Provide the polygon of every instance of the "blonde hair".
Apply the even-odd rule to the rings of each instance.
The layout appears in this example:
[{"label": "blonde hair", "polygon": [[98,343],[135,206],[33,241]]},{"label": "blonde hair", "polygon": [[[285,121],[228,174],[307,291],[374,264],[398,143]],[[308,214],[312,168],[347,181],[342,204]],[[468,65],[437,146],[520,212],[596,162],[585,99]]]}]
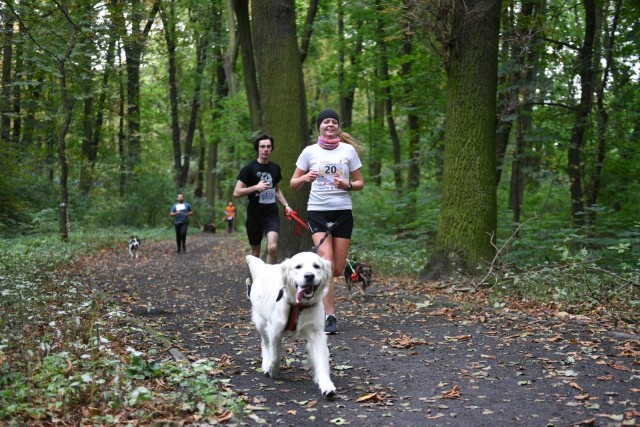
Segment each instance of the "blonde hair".
[{"label": "blonde hair", "polygon": [[356,151],[359,156],[364,149],[365,149],[365,145],[353,137],[353,136],[346,132],[341,129],[339,129],[338,134],[339,139],[343,142],[353,146]]}]

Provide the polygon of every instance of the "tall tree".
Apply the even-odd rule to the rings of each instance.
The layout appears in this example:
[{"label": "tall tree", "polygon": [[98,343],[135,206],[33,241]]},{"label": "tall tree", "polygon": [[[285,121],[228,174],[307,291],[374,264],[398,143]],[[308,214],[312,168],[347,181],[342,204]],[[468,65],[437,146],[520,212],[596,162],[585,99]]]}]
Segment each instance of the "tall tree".
[{"label": "tall tree", "polygon": [[13,74],[12,76],[13,58],[13,37],[15,17],[8,13],[3,16],[4,23],[3,34],[4,32],[2,54],[2,85],[0,93],[0,139],[7,143],[10,141],[11,129],[11,108],[12,104],[11,93]]},{"label": "tall tree", "polygon": [[[298,212],[306,211],[306,201],[308,197],[308,188],[288,195],[288,180],[292,176],[297,158],[300,152],[308,143],[308,127],[305,90],[296,29],[295,0],[262,0],[253,4],[253,25],[257,68],[261,102],[263,109],[263,129],[274,137],[276,149],[273,156],[274,161],[281,166],[284,180],[282,188],[291,207]],[[311,246],[309,235],[300,240],[295,234],[295,227],[282,224],[280,236],[280,256],[287,257]]]},{"label": "tall tree", "polygon": [[144,3],[140,0],[115,0],[111,0],[111,12],[117,27],[121,33],[121,37],[126,58],[127,112],[128,171],[131,172],[135,166],[139,164],[141,160],[140,109],[140,72],[142,57],[146,44],[146,40],[151,30],[154,19],[160,5],[160,0],[155,0],[151,10],[147,11]]},{"label": "tall tree", "polygon": [[237,19],[238,38],[241,50],[245,89],[247,96],[251,120],[251,131],[256,132],[262,128],[262,109],[258,84],[253,43],[252,31],[250,21],[248,0],[231,0],[234,12]]},{"label": "tall tree", "polygon": [[[611,71],[614,67],[614,58],[613,56],[614,48],[622,4],[621,0],[612,0],[613,10],[611,14],[611,26],[605,25],[608,17],[606,13],[601,18],[603,29],[609,28],[608,32],[602,31],[604,38],[603,43],[599,44],[601,47],[598,51],[597,58],[603,61],[596,60],[595,65],[604,61],[604,65],[595,86],[596,105],[597,139],[597,150],[596,159],[589,192],[588,207],[595,208],[598,198],[598,194],[602,185],[602,173],[606,156],[609,127],[609,113],[605,102],[606,92]],[[596,219],[596,209],[590,209],[589,214],[590,223],[594,223]],[[599,12],[604,13],[605,8],[600,8]]]},{"label": "tall tree", "polygon": [[584,193],[582,185],[583,179],[582,173],[583,167],[583,149],[586,131],[589,125],[589,118],[593,105],[593,88],[594,70],[593,53],[596,31],[596,6],[594,0],[583,0],[585,15],[583,43],[579,49],[577,67],[580,80],[580,100],[575,111],[575,119],[569,143],[568,156],[568,173],[570,181],[571,207],[572,219],[577,226],[585,223],[584,212]]},{"label": "tall tree", "polygon": [[459,269],[472,273],[482,260],[490,260],[494,254],[492,239],[496,237],[497,216],[495,132],[498,40],[501,5],[501,0],[453,0],[451,15],[452,42],[448,54],[446,125],[444,170],[441,208],[435,252],[422,274],[447,275]]},{"label": "tall tree", "polygon": [[[353,109],[355,98],[360,64],[359,63],[363,48],[363,37],[362,33],[363,19],[356,15],[355,20],[355,27],[345,30],[345,6],[342,1],[338,1],[338,73],[339,95],[339,111],[341,120],[340,124],[342,128],[350,128],[352,124]],[[355,8],[360,10],[360,4]],[[353,37],[347,37],[347,33],[351,36],[356,35]]]},{"label": "tall tree", "polygon": [[397,129],[396,124],[393,107],[394,102],[391,90],[391,74],[389,68],[389,56],[387,46],[385,30],[385,25],[383,17],[384,13],[383,6],[380,0],[376,0],[376,5],[378,28],[377,34],[378,38],[377,42],[379,46],[380,76],[382,81],[381,86],[381,90],[384,101],[384,112],[386,119],[388,129],[393,148],[393,171],[395,188],[398,193],[402,193],[403,189],[400,140]]}]

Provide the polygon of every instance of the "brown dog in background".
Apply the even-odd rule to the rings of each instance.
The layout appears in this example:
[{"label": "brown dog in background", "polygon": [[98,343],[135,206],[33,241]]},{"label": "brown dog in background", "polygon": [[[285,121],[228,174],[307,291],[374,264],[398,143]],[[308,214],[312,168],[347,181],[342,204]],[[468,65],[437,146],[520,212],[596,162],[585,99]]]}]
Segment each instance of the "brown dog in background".
[{"label": "brown dog in background", "polygon": [[347,265],[345,268],[344,274],[349,292],[351,292],[354,283],[361,283],[361,292],[364,293],[367,288],[371,286],[372,276],[372,268],[367,262],[358,262],[347,260]]}]

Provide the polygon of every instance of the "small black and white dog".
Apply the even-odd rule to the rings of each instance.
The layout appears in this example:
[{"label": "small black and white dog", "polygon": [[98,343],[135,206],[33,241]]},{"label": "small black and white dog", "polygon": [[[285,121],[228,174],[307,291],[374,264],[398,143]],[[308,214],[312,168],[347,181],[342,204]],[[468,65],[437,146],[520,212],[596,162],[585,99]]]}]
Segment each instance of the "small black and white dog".
[{"label": "small black and white dog", "polygon": [[141,246],[141,240],[136,236],[134,235],[130,237],[129,244],[129,252],[131,257],[134,258],[138,258],[140,246]]}]

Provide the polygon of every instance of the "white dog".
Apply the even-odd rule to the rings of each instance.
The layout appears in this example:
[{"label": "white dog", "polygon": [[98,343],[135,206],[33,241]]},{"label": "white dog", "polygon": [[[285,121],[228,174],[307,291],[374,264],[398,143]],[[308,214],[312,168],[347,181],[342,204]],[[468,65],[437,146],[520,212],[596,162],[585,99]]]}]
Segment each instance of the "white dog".
[{"label": "white dog", "polygon": [[135,258],[133,257],[138,258],[141,244],[141,239],[134,235],[130,237],[129,244],[129,249],[130,257]]},{"label": "white dog", "polygon": [[261,337],[262,355],[262,369],[266,375],[275,378],[279,374],[281,358],[282,339],[285,335],[306,339],[308,355],[314,370],[314,381],[318,384],[323,395],[329,400],[336,395],[336,389],[330,377],[329,353],[326,336],[324,332],[324,310],[322,299],[328,290],[328,286],[332,273],[332,266],[330,262],[311,252],[302,252],[278,265],[265,264],[261,259],[250,255],[246,257],[253,281],[251,286],[250,297],[252,305],[252,319]]}]

